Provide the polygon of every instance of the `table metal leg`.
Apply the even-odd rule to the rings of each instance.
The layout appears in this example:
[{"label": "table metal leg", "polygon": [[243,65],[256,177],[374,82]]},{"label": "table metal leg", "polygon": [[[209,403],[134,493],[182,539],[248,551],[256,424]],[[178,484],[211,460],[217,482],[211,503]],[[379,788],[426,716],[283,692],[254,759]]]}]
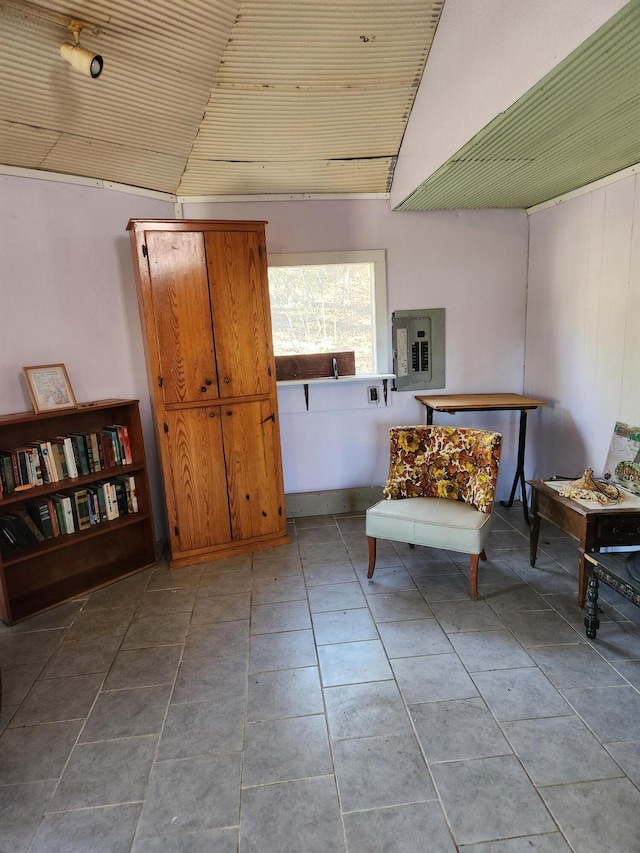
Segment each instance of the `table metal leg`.
[{"label": "table metal leg", "polygon": [[529,524],[529,517],[526,493],[526,489],[524,469],[525,450],[527,415],[527,410],[523,409],[520,413],[519,436],[518,444],[517,465],[509,500],[500,502],[503,507],[512,507],[518,483],[520,483],[524,517],[527,524]]}]

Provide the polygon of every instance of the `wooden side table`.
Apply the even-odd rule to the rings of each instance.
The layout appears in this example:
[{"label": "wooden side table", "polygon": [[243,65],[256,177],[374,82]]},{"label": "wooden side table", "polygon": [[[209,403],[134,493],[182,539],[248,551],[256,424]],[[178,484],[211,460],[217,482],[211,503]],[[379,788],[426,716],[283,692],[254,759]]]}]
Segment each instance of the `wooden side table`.
[{"label": "wooden side table", "polygon": [[535,566],[541,518],[545,519],[577,540],[579,549],[578,594],[578,606],[583,608],[585,603],[587,576],[585,566],[585,551],[597,552],[601,547],[612,546],[640,545],[640,498],[625,493],[625,501],[619,504],[592,507],[559,494],[564,481],[527,481],[532,493],[530,540],[530,565]]}]

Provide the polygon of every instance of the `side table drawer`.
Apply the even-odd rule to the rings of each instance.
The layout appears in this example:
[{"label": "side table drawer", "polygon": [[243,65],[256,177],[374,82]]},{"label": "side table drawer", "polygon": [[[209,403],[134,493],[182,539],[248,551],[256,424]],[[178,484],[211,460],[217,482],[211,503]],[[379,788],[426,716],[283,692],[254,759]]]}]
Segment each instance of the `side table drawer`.
[{"label": "side table drawer", "polygon": [[636,544],[640,543],[640,513],[632,515],[626,516],[611,517],[601,516],[598,521],[597,539],[600,546],[609,545]]}]

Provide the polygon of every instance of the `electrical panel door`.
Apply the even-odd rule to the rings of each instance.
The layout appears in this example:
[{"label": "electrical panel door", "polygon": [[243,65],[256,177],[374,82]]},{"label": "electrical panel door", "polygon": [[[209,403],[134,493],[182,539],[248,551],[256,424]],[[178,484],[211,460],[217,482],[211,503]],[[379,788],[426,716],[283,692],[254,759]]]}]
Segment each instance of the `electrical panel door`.
[{"label": "electrical panel door", "polygon": [[445,387],[445,309],[424,309],[397,311],[392,314],[392,337],[394,361],[395,390],[427,390]]}]

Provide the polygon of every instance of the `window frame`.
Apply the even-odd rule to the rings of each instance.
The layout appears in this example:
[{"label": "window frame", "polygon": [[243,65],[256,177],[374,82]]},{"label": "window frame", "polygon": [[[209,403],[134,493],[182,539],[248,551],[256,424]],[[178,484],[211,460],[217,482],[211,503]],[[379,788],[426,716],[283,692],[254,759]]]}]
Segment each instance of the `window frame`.
[{"label": "window frame", "polygon": [[321,266],[325,265],[367,263],[373,264],[373,296],[372,303],[373,317],[372,330],[373,340],[374,374],[355,374],[353,378],[373,376],[389,376],[390,352],[387,318],[386,249],[356,250],[317,252],[276,253],[267,255],[267,267]]}]

